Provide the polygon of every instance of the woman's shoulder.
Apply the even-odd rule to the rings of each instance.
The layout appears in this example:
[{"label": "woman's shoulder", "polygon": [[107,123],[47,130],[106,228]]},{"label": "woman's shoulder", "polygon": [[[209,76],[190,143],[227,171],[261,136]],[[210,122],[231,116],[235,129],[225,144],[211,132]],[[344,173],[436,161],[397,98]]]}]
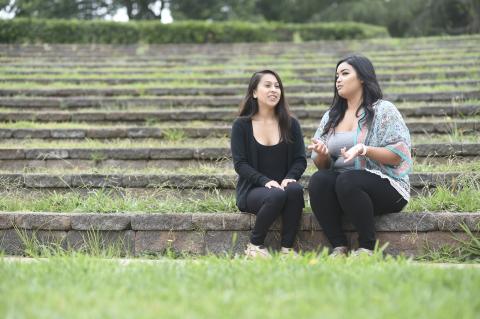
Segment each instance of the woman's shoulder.
[{"label": "woman's shoulder", "polygon": [[242,127],[247,125],[251,120],[250,118],[243,116],[239,116],[235,118],[232,124],[233,127],[238,126],[242,126]]},{"label": "woman's shoulder", "polygon": [[295,116],[291,115],[290,118],[292,125],[300,127],[300,123],[299,121]]},{"label": "woman's shoulder", "polygon": [[395,110],[397,109],[395,105],[391,102],[387,100],[380,99],[373,103],[373,107],[376,112],[385,112]]}]

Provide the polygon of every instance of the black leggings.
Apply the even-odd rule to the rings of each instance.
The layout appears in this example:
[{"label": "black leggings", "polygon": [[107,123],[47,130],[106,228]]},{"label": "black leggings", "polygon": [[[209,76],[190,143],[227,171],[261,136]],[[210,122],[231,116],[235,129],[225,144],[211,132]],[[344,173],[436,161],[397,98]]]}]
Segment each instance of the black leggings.
[{"label": "black leggings", "polygon": [[290,182],[284,190],[273,187],[272,188],[260,187],[253,188],[247,195],[247,211],[256,215],[256,221],[250,239],[251,243],[257,245],[263,245],[266,236],[270,227],[274,222],[278,216],[282,216],[281,246],[289,248],[293,247],[294,242],[298,229],[302,212],[304,205],[303,188],[298,182]]},{"label": "black leggings", "polygon": [[308,188],[311,207],[326,236],[333,247],[348,246],[346,236],[342,230],[342,213],[346,214],[358,233],[359,248],[374,249],[376,238],[374,223],[374,215],[398,212],[403,209],[407,202],[390,183],[387,179],[365,170],[352,170],[341,173],[328,170],[320,170],[312,175]]}]

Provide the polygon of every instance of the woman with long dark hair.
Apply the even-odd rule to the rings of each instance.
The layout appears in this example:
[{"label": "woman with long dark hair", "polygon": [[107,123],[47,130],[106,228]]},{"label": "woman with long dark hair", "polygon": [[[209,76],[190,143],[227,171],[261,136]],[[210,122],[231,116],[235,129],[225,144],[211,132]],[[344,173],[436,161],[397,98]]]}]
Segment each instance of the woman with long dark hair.
[{"label": "woman with long dark hair", "polygon": [[311,156],[318,170],[311,178],[308,188],[311,206],[313,211],[332,247],[334,256],[346,255],[349,249],[347,238],[342,229],[342,215],[346,215],[358,232],[358,248],[352,254],[357,255],[363,253],[371,255],[376,243],[376,235],[374,225],[374,215],[398,212],[402,210],[410,199],[410,186],[408,174],[412,167],[410,134],[404,121],[398,110],[392,103],[382,99],[382,92],[378,83],[373,65],[366,57],[359,55],[350,55],[337,62],[334,89],[334,97],[331,107],[323,116],[309,148],[312,152]]},{"label": "woman with long dark hair", "polygon": [[231,148],[235,171],[239,174],[236,190],[236,203],[240,211],[256,214],[256,220],[245,253],[247,257],[267,257],[271,255],[264,245],[264,241],[270,227],[280,215],[282,219],[281,242],[281,253],[294,254],[293,247],[300,221],[302,211],[304,207],[303,188],[298,182],[306,167],[305,146],[301,129],[299,123],[291,114],[286,100],[281,79],[276,72],[269,70],[265,70],[252,74],[246,95],[241,104],[239,114],[232,127],[231,140]]}]

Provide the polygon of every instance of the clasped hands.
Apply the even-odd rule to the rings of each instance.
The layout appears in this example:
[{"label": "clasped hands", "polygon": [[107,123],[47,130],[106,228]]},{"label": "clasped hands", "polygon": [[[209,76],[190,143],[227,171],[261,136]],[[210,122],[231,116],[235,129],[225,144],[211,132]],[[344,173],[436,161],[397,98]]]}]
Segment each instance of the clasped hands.
[{"label": "clasped hands", "polygon": [[284,190],[287,185],[292,182],[296,182],[296,180],[294,179],[283,179],[280,185],[276,180],[272,180],[265,184],[265,187],[270,188],[274,187],[277,188]]}]

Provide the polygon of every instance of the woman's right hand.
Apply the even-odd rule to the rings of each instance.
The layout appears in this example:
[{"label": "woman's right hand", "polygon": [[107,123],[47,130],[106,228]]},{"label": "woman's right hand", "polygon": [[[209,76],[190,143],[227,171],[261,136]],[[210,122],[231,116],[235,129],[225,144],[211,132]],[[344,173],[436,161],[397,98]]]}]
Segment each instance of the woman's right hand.
[{"label": "woman's right hand", "polygon": [[265,184],[265,187],[270,189],[271,188],[273,187],[282,189],[283,191],[284,189],[277,181],[273,180],[269,181],[269,182]]},{"label": "woman's right hand", "polygon": [[313,138],[312,140],[312,144],[308,145],[308,149],[315,152],[321,157],[326,157],[330,154],[329,153],[327,146],[321,141],[317,139]]}]

